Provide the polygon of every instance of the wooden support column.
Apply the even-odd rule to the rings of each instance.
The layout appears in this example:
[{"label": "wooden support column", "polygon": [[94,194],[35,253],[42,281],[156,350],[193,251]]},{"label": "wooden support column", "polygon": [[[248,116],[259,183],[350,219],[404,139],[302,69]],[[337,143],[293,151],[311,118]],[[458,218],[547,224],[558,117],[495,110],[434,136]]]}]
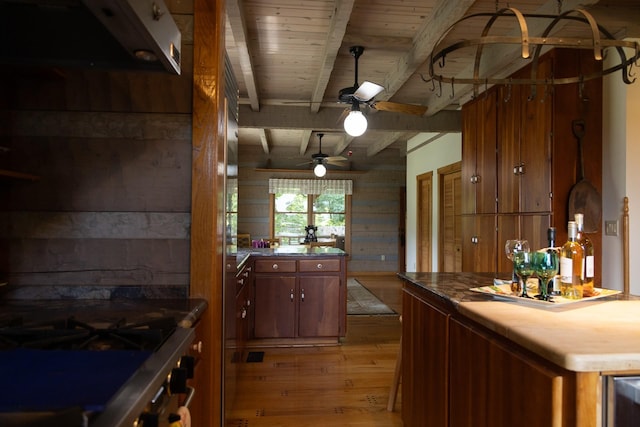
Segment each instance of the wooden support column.
[{"label": "wooden support column", "polygon": [[194,0],[193,107],[192,130],[192,206],[190,280],[190,296],[207,299],[209,307],[202,319],[202,359],[204,366],[200,369],[202,389],[196,392],[207,397],[205,419],[197,420],[197,426],[222,426],[222,328],[223,322],[222,311],[224,227],[225,141],[224,75],[224,9],[224,0]]}]

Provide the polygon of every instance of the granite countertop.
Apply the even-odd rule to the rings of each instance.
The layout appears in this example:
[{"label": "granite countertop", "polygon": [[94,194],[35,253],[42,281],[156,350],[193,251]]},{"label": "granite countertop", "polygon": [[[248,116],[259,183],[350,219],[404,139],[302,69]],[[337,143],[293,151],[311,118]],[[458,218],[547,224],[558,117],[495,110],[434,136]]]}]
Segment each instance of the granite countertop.
[{"label": "granite countertop", "polygon": [[89,300],[66,299],[44,300],[6,300],[0,301],[0,325],[23,324],[31,324],[73,317],[80,321],[84,319],[103,319],[107,321],[114,319],[126,319],[127,323],[142,323],[164,317],[173,317],[179,327],[191,327],[201,316],[207,308],[207,300],[196,298],[181,298],[179,299],[139,299],[107,300],[103,299]]},{"label": "granite countertop", "polygon": [[296,257],[308,257],[347,256],[347,253],[341,249],[333,247],[310,247],[302,245],[291,245],[289,246],[281,246],[274,248],[238,248],[235,254],[238,268],[241,268],[244,263],[248,260],[250,256],[259,257],[285,257],[289,256]]},{"label": "granite countertop", "polygon": [[479,294],[468,289],[491,284],[495,273],[478,274],[474,273],[400,273],[400,277],[448,302],[455,311],[554,363],[566,369],[577,372],[624,371],[640,371],[640,297],[617,295],[595,300],[586,300],[560,307],[546,307],[531,306],[516,302],[495,299],[489,295]]}]

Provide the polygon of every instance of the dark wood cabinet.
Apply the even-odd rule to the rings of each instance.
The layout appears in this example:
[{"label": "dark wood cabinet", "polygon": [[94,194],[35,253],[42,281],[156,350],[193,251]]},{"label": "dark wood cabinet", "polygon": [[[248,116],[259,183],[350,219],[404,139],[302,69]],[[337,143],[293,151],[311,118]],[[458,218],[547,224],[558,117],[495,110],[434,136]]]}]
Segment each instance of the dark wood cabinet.
[{"label": "dark wood cabinet", "polygon": [[288,276],[277,274],[266,275],[256,274],[255,281],[255,299],[254,338],[292,338],[296,336],[296,325],[295,318],[299,295],[297,287],[297,277],[293,274]]},{"label": "dark wood cabinet", "polygon": [[461,172],[462,188],[462,201],[461,214],[484,214],[496,212],[496,97],[495,92],[490,92],[464,105],[462,113],[462,168]]},{"label": "dark wood cabinet", "polygon": [[346,281],[343,257],[323,258],[283,259],[275,257],[255,260],[253,323],[253,338],[260,339],[278,338],[283,339],[297,339],[336,338],[345,334],[346,328]]},{"label": "dark wood cabinet", "polygon": [[461,315],[447,299],[406,282],[403,289],[402,356],[402,418],[405,426],[456,427],[510,427],[517,426],[540,427],[570,427],[583,426],[576,418],[577,373],[565,370]]},{"label": "dark wood cabinet", "polygon": [[[498,213],[538,212],[551,212],[551,152],[552,130],[553,92],[542,86],[536,87],[535,91],[528,85],[498,86],[497,119],[497,141]],[[551,75],[549,57],[544,57],[538,67],[540,79]],[[522,72],[514,77],[527,78],[526,72]]]},{"label": "dark wood cabinet", "polygon": [[450,356],[449,399],[449,427],[506,427],[524,425],[535,427],[562,426],[571,425],[571,415],[563,411],[562,404],[563,396],[571,386],[574,374],[552,366],[547,362],[520,351],[507,343],[503,343],[479,329],[451,318],[449,324],[449,352]]},{"label": "dark wood cabinet", "polygon": [[463,216],[461,221],[463,238],[462,245],[462,271],[496,271],[496,257],[502,255],[497,251],[496,238],[496,216],[491,214],[484,215],[473,215]]},{"label": "dark wood cabinet", "polygon": [[[576,137],[572,133],[572,120],[583,120],[592,132],[583,138],[586,175],[597,189],[601,188],[602,160],[601,156],[602,90],[601,81],[597,79],[578,84],[548,86],[542,85],[502,85],[491,88],[463,106],[462,165],[463,271],[510,271],[510,265],[504,254],[504,245],[507,239],[523,238],[529,241],[532,250],[547,246],[547,228],[553,225],[557,229],[556,246],[567,241],[568,195],[576,179],[578,161]],[[542,80],[562,77],[568,73],[587,75],[600,65],[587,53],[562,49],[555,49],[542,56],[537,64],[536,78]],[[596,286],[601,283],[601,230],[589,235],[596,251]],[[489,219],[480,218],[495,213],[493,241],[487,236]],[[514,74],[513,79],[531,78],[531,65]],[[492,264],[484,261],[483,254],[493,252],[497,257]],[[492,243],[495,247],[492,251],[485,247]]]},{"label": "dark wood cabinet", "polygon": [[448,314],[411,292],[405,288],[403,295],[402,348],[402,411],[403,424],[407,426],[417,426],[446,427],[447,423],[448,355]]}]

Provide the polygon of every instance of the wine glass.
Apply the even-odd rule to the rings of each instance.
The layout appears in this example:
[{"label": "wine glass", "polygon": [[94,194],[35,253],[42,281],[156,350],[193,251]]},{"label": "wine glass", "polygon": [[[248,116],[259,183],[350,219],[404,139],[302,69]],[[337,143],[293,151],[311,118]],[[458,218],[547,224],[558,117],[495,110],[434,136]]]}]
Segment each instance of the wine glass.
[{"label": "wine glass", "polygon": [[[530,251],[528,240],[513,239],[511,240],[507,240],[505,246],[505,253],[508,259],[513,263],[513,253],[521,251]],[[519,280],[516,274],[514,265],[512,273],[512,278],[511,291],[516,294],[520,292]]]},{"label": "wine glass", "polygon": [[520,297],[525,298],[531,298],[527,293],[527,281],[530,276],[534,274],[533,253],[526,251],[518,251],[513,254],[513,259],[514,269],[517,275],[522,281],[522,292]]},{"label": "wine glass", "polygon": [[537,251],[533,255],[533,260],[534,270],[536,274],[541,281],[541,287],[538,298],[548,302],[550,297],[548,293],[551,281],[558,272],[558,254],[553,250]]}]

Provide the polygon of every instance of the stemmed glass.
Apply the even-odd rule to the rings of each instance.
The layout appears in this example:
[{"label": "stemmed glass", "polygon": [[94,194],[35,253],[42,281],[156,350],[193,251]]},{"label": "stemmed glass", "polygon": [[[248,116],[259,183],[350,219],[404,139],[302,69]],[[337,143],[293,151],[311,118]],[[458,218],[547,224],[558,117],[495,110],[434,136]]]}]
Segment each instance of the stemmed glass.
[{"label": "stemmed glass", "polygon": [[531,298],[527,293],[527,281],[530,276],[534,274],[533,253],[526,251],[520,251],[514,253],[513,258],[514,269],[519,278],[522,280],[522,292],[520,297],[525,298]]},{"label": "stemmed glass", "polygon": [[[514,253],[522,251],[528,252],[530,250],[528,240],[511,239],[513,240],[507,240],[505,246],[505,253],[508,259],[513,263],[513,257]],[[515,293],[519,292],[519,280],[515,270],[515,264],[514,266],[512,276],[512,281],[511,290]]]},{"label": "stemmed glass", "polygon": [[548,293],[551,281],[558,272],[558,254],[553,250],[537,251],[533,255],[534,270],[536,274],[541,281],[541,288],[537,298],[541,299],[545,301],[549,301],[550,297]]}]

